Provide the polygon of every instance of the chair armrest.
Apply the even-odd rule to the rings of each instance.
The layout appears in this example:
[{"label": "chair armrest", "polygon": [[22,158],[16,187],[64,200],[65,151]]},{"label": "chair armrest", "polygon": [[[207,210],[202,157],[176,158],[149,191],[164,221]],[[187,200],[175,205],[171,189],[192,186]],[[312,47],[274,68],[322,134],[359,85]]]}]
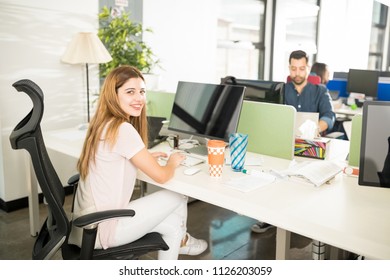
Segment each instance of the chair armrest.
[{"label": "chair armrest", "polygon": [[341,139],[343,138],[345,134],[342,132],[332,132],[330,133],[325,135],[324,137],[328,138],[337,139]]},{"label": "chair armrest", "polygon": [[103,211],[87,214],[77,218],[73,221],[73,225],[83,228],[82,245],[81,243],[80,259],[93,259],[93,253],[95,245],[97,233],[97,227],[100,222],[111,219],[115,218],[126,217],[131,217],[135,215],[135,211],[130,209],[117,209],[115,210],[109,210]]},{"label": "chair armrest", "polygon": [[81,227],[87,227],[85,226],[95,227],[101,222],[107,220],[115,218],[126,217],[131,217],[135,215],[135,211],[130,209],[117,209],[113,210],[109,210],[91,213],[79,217],[72,222],[74,226]]},{"label": "chair armrest", "polygon": [[[96,241],[97,232],[98,224],[104,221],[116,218],[127,217],[131,217],[135,215],[135,211],[130,209],[116,209],[114,210],[109,210],[96,212],[87,214],[79,217],[73,220],[72,223],[75,227],[83,228],[82,242],[81,244],[80,259],[93,259],[93,253]],[[74,192],[78,185],[79,178],[79,174],[77,174],[68,179],[68,185],[74,187]],[[73,213],[73,207],[74,201],[71,208]]]},{"label": "chair armrest", "polygon": [[76,184],[77,183],[78,183],[80,177],[79,174],[76,174],[72,176],[68,179],[67,184],[70,186],[72,186]]}]

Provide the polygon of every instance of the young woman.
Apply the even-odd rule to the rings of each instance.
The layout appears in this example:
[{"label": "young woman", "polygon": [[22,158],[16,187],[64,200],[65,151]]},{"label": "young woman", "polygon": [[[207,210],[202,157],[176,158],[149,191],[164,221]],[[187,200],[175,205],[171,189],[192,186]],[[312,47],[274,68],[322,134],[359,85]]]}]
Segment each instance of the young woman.
[{"label": "young woman", "polygon": [[326,85],[329,81],[329,77],[330,75],[329,70],[327,64],[317,62],[313,64],[311,68],[311,72],[320,77],[321,81],[321,85],[322,84]]},{"label": "young woman", "polygon": [[[155,231],[161,233],[169,247],[169,251],[159,251],[157,259],[177,259],[179,254],[198,255],[207,249],[207,241],[195,239],[186,232],[187,208],[187,197],[167,190],[162,190],[138,199],[130,201],[134,188],[137,169],[139,169],[158,183],[164,183],[173,177],[176,168],[186,157],[180,153],[172,153],[165,166],[160,166],[157,161],[157,157],[168,156],[164,153],[150,153],[147,149],[146,99],[145,82],[140,71],[130,66],[121,66],[111,71],[107,77],[102,88],[96,113],[90,122],[86,138],[78,164],[78,170],[80,174],[80,182],[75,197],[74,218],[88,213],[110,209],[120,209],[125,208],[134,209],[136,213],[135,217],[123,218],[105,222],[99,225],[95,248],[105,248],[121,245],[134,241],[149,232]],[[81,230],[74,227],[69,240],[74,244],[81,245]]]}]

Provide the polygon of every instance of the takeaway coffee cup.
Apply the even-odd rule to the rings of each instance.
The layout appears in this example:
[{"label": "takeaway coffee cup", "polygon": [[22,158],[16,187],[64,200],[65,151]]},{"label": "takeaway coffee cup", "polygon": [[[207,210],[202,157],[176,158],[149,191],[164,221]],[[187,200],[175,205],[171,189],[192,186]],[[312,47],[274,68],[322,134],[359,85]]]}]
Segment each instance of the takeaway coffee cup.
[{"label": "takeaway coffee cup", "polygon": [[222,172],[224,164],[225,144],[225,142],[220,140],[209,140],[207,146],[208,150],[208,154],[209,172],[210,176],[218,178],[222,176]]}]

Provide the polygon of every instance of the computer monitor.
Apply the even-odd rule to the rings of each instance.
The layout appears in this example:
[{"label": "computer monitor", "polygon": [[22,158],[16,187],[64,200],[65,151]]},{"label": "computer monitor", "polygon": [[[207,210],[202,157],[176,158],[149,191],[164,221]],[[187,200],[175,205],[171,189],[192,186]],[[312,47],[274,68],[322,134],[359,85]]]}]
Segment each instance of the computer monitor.
[{"label": "computer monitor", "polygon": [[387,122],[390,118],[390,101],[365,101],[363,105],[362,135],[361,140],[359,172],[359,185],[383,187],[390,187],[390,154],[389,156],[390,127]]},{"label": "computer monitor", "polygon": [[237,128],[244,96],[245,87],[240,86],[200,83],[183,81],[179,81],[177,88],[174,102],[168,128],[170,130],[198,136],[210,139],[222,140],[228,142],[230,133],[236,133]]},{"label": "computer monitor", "polygon": [[245,100],[270,103],[283,104],[284,100],[284,82],[270,81],[259,80],[239,79],[230,76],[221,79],[221,84],[236,85],[245,86],[246,88],[244,97],[244,101]]},{"label": "computer monitor", "polygon": [[347,85],[347,90],[350,94],[353,93],[358,93],[363,94],[367,97],[374,99],[376,99],[379,79],[379,71],[373,70],[351,69],[349,69]]},{"label": "computer monitor", "polygon": [[386,78],[390,77],[390,71],[380,71],[379,77],[388,77]]},{"label": "computer monitor", "polygon": [[[381,87],[380,86],[381,83],[389,84],[390,82],[390,72],[388,71],[380,71],[379,78],[379,83],[378,87]],[[379,90],[377,91],[380,91],[380,88],[377,89]]]},{"label": "computer monitor", "polygon": [[335,71],[334,73],[333,71],[333,79],[338,80],[347,80],[348,78],[348,72]]}]

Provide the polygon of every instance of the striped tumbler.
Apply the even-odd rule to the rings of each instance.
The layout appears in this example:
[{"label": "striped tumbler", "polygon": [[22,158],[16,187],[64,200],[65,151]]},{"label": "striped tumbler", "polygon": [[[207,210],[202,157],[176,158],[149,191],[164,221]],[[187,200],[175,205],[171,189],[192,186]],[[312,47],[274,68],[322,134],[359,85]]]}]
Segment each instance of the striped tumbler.
[{"label": "striped tumbler", "polygon": [[231,167],[233,171],[241,171],[244,167],[245,162],[246,150],[248,142],[248,136],[247,134],[235,133],[236,134],[231,134],[229,138],[230,153],[231,163]]}]

